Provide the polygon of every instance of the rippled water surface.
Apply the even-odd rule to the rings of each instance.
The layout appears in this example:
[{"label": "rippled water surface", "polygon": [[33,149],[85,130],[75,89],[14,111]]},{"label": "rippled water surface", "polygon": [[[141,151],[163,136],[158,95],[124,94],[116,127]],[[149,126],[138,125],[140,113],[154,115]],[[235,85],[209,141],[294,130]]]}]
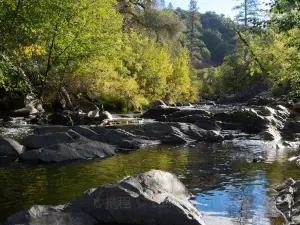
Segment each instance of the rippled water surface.
[{"label": "rippled water surface", "polygon": [[[8,216],[34,204],[42,204],[53,205],[64,204],[78,196],[88,189],[119,180],[125,176],[131,175],[147,171],[151,169],[159,169],[175,173],[196,197],[197,208],[203,213],[203,218],[208,225],[221,224],[283,224],[284,221],[274,207],[272,195],[272,187],[284,181],[289,177],[300,180],[300,168],[286,160],[291,156],[298,153],[294,151],[279,150],[270,145],[265,145],[260,142],[255,142],[246,144],[240,143],[228,142],[221,144],[200,144],[191,148],[180,147],[176,148],[158,148],[144,149],[125,155],[119,155],[99,162],[87,163],[78,163],[63,165],[38,165],[15,164],[8,167],[0,168],[0,221],[5,220]],[[266,163],[252,163],[251,159],[256,155],[261,155],[267,158]]]}]

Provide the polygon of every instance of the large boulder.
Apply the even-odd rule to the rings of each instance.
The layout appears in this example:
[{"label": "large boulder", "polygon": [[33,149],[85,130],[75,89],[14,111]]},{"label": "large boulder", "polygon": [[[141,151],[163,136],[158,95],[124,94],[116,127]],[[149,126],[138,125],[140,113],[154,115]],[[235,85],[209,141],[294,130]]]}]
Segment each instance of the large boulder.
[{"label": "large boulder", "polygon": [[292,179],[288,179],[286,182],[276,187],[276,192],[277,190],[278,194],[276,197],[276,206],[278,210],[282,212],[282,213],[286,218],[290,225],[299,225],[300,223],[300,180],[296,181]]},{"label": "large boulder", "polygon": [[82,160],[90,160],[102,158],[101,159],[111,156],[115,155],[115,147],[112,146],[105,143],[92,141],[84,141],[79,141],[72,143],[66,143],[54,145],[34,150],[28,151],[21,155],[21,159],[27,161],[36,161],[44,163],[55,163],[67,161]]},{"label": "large boulder", "polygon": [[16,141],[12,139],[8,138],[0,138],[0,157],[6,157],[4,156],[12,157],[16,157],[16,158],[23,153],[25,149],[23,145],[20,144]]},{"label": "large boulder", "polygon": [[176,176],[170,173],[157,170],[150,170],[152,171],[126,178],[116,183],[105,185],[98,188],[89,190],[73,201],[66,205],[54,207],[40,206],[34,206],[26,210],[8,218],[6,224],[35,224],[52,225],[54,221],[58,221],[54,224],[67,225],[72,224],[83,225],[106,224],[104,223],[117,224],[154,225],[154,224],[167,225],[204,225],[199,212],[192,204],[189,200],[192,196],[189,192]]}]

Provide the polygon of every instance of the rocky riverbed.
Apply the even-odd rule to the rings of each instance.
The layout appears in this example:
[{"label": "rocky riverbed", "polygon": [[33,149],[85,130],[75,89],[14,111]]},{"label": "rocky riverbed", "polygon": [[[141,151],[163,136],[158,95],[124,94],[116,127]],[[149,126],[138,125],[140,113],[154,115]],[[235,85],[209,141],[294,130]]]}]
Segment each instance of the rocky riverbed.
[{"label": "rocky riverbed", "polygon": [[[109,122],[109,126],[100,125],[94,125],[89,118],[89,125],[76,124],[50,125],[43,123],[34,123],[30,125],[24,120],[17,120],[20,122],[4,122],[1,131],[0,147],[1,166],[8,166],[17,163],[37,163],[41,164],[91,161],[112,157],[118,154],[128,153],[143,148],[155,148],[159,146],[186,146],[192,148],[200,143],[230,143],[236,146],[259,149],[273,149],[274,153],[298,148],[300,133],[298,127],[300,123],[299,109],[297,103],[292,110],[282,105],[273,103],[269,105],[221,105],[211,104],[203,105],[173,106],[159,105],[154,106],[141,116],[141,119],[137,119],[121,124],[115,118]],[[50,222],[56,217],[56,213],[61,216],[66,206],[52,207],[37,206],[32,208],[30,212],[36,215],[35,219],[39,220],[43,212],[50,213]],[[264,155],[253,152],[243,158],[249,163],[261,163],[269,160]],[[87,219],[88,223],[93,224],[100,221],[81,212],[74,213],[78,215],[83,215],[81,219]],[[298,159],[296,155],[291,161],[298,165]],[[68,210],[66,219],[74,212]],[[14,135],[13,128],[17,133],[19,130],[19,135]],[[67,118],[73,119],[68,114]],[[51,213],[55,212],[54,218]]]},{"label": "rocky riverbed", "polygon": [[271,141],[276,144],[277,148],[292,147],[299,145],[299,132],[297,129],[300,118],[295,111],[290,110],[284,106],[278,105],[271,107],[269,106],[235,107],[224,109],[220,108],[205,110],[195,107],[171,107],[162,105],[154,107],[142,115],[142,118],[151,119],[149,123],[107,127],[90,125],[72,126],[53,126],[45,125],[33,127],[33,133],[20,139],[19,142],[10,138],[6,137],[1,138],[0,145],[1,145],[0,156],[4,159],[12,160],[33,161],[44,163],[48,163],[81,160],[89,160],[102,159],[114,155],[119,152],[127,152],[145,147],[161,145],[191,145],[202,141],[213,142],[220,142],[226,140],[237,140],[241,139]]}]

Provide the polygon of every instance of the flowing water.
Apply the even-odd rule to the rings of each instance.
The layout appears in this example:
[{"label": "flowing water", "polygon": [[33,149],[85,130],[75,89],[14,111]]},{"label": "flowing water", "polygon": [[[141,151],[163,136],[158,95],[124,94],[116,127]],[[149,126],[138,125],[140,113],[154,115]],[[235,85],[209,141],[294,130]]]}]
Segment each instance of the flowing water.
[{"label": "flowing water", "polygon": [[[258,141],[233,141],[221,143],[204,143],[191,147],[184,147],[170,148],[166,147],[143,149],[125,155],[121,154],[101,161],[89,163],[78,163],[62,165],[42,165],[14,164],[7,167],[0,168],[0,221],[5,220],[8,216],[34,204],[60,205],[66,203],[80,195],[88,189],[119,180],[126,176],[148,171],[152,169],[159,169],[175,173],[180,179],[195,196],[196,206],[202,213],[204,221],[209,225],[222,224],[284,224],[284,220],[274,208],[272,188],[290,177],[300,179],[300,168],[296,165],[288,162],[287,158],[300,152],[296,150],[278,150],[271,145]],[[266,157],[267,161],[262,163],[252,163],[252,157],[259,155]]]}]

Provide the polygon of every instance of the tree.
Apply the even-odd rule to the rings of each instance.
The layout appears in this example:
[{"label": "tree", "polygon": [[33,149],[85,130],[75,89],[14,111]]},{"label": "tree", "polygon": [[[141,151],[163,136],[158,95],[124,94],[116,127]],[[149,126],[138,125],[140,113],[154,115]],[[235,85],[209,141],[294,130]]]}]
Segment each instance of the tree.
[{"label": "tree", "polygon": [[166,5],[165,0],[160,0],[160,7],[161,9],[165,9],[166,7]]},{"label": "tree", "polygon": [[190,0],[189,9],[189,16],[190,34],[190,41],[192,45],[196,36],[196,26],[199,24],[197,23],[200,19],[200,16],[198,11],[197,0]]},{"label": "tree", "polygon": [[273,16],[270,22],[279,25],[279,28],[283,31],[287,31],[294,28],[300,28],[300,4],[299,0],[280,0],[270,3],[271,10],[270,10]]},{"label": "tree", "polygon": [[202,65],[205,59],[202,54],[204,49],[204,51],[206,56],[208,55],[207,50],[205,45],[201,39],[202,33],[202,26],[200,20],[200,14],[198,11],[197,0],[191,0],[190,2],[189,11],[185,11],[177,8],[176,12],[181,18],[181,19],[185,20],[187,28],[185,45],[188,49],[190,53],[191,62],[194,67],[199,69]]},{"label": "tree", "polygon": [[236,33],[229,19],[216,14],[215,12],[206,12],[205,14],[201,14],[201,23],[203,27],[202,37],[201,38],[210,52],[211,54],[211,60],[213,65],[220,65],[223,61],[224,57],[233,53],[235,49],[236,45]]},{"label": "tree", "polygon": [[173,10],[174,8],[173,4],[170,2],[169,1],[168,8],[169,9]]},{"label": "tree", "polygon": [[[112,55],[116,51],[118,40],[121,35],[120,30],[122,23],[122,18],[115,10],[113,4],[114,0],[83,0],[77,1],[67,0],[62,2],[58,0],[49,1],[45,0],[24,0],[20,5],[19,3],[6,4],[1,1],[6,10],[2,11],[3,15],[0,22],[8,25],[1,28],[3,33],[1,43],[3,53],[7,55],[12,59],[14,64],[20,65],[38,91],[41,96],[47,88],[52,88],[51,92],[59,90],[65,83],[65,77],[71,74],[78,66],[83,61],[97,54],[106,55]],[[12,15],[14,21],[10,23]]]},{"label": "tree", "polygon": [[175,60],[173,67],[174,67],[173,72],[167,79],[168,88],[167,89],[167,98],[168,102],[175,102],[177,99],[186,100],[186,101],[191,100],[197,96],[197,89],[196,91],[194,86],[193,88],[191,77],[191,73],[189,65],[189,53],[187,49],[182,49],[179,53]]},{"label": "tree", "polygon": [[258,16],[259,18],[259,1],[257,0],[237,0],[239,4],[232,9],[236,11],[237,11],[236,19],[239,23],[240,22],[244,23],[244,25],[246,28],[249,24],[249,22],[251,23],[255,22],[255,20]]},{"label": "tree", "polygon": [[269,25],[278,27],[281,33],[286,36],[284,41],[286,41],[285,46],[296,49],[299,53],[295,53],[290,57],[289,61],[291,64],[289,68],[286,72],[286,76],[282,78],[290,82],[292,91],[291,92],[292,97],[300,97],[300,56],[299,52],[300,48],[300,43],[299,39],[300,31],[300,4],[299,0],[279,0],[273,2],[270,4],[271,8],[271,14],[272,16],[270,21],[268,21]]},{"label": "tree", "polygon": [[[120,12],[124,15],[125,19],[125,26],[127,30],[134,29],[151,37],[156,38],[157,43],[161,43],[165,41],[172,41],[176,42],[178,37],[182,34],[185,29],[184,22],[180,21],[178,17],[172,10],[168,10],[164,9],[163,10],[159,10],[155,7],[154,2],[159,3],[159,2],[149,0],[147,1],[128,1],[122,0],[123,3],[120,7]],[[171,43],[175,45],[179,43]]]}]

